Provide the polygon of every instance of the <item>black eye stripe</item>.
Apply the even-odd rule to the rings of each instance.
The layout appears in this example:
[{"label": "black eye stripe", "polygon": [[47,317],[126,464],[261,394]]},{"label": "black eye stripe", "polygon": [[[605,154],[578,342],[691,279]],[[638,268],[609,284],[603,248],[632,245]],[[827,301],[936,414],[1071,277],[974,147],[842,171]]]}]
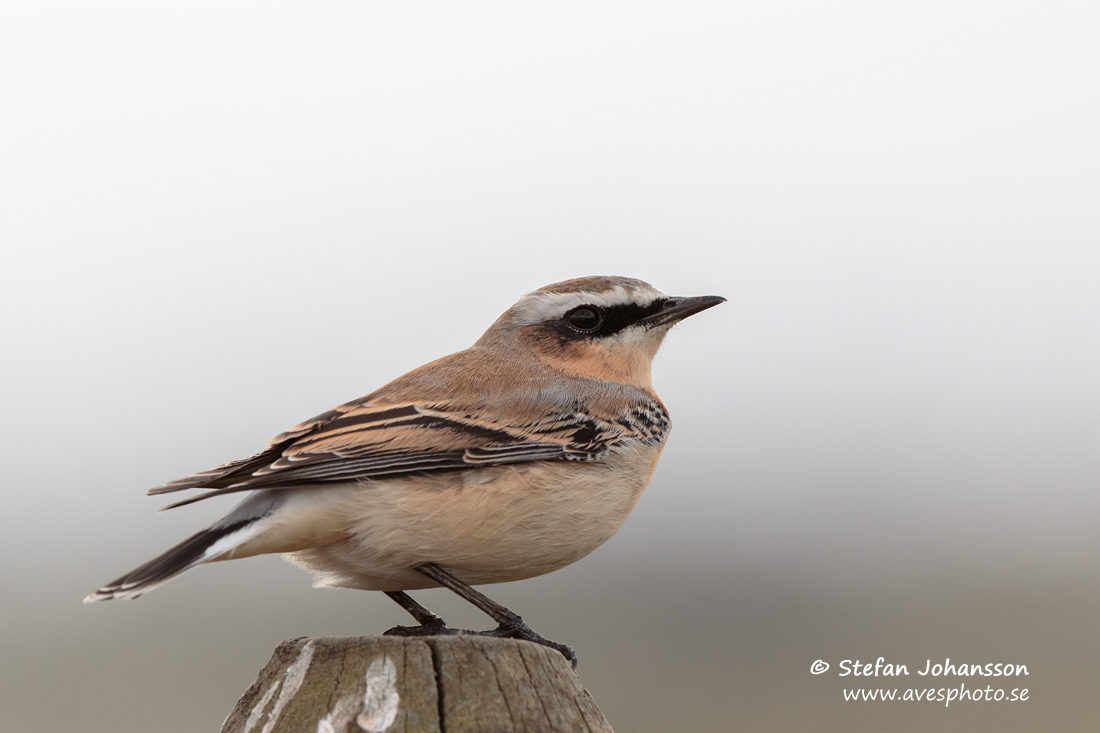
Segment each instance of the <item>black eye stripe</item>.
[{"label": "black eye stripe", "polygon": [[[642,319],[658,312],[664,308],[666,300],[658,299],[646,305],[629,303],[606,306],[599,306],[592,304],[584,304],[570,310],[559,320],[548,323],[563,336],[570,339],[600,337],[612,335],[632,325]],[[583,309],[599,314],[602,318],[596,327],[583,328],[571,323],[569,319]]]}]

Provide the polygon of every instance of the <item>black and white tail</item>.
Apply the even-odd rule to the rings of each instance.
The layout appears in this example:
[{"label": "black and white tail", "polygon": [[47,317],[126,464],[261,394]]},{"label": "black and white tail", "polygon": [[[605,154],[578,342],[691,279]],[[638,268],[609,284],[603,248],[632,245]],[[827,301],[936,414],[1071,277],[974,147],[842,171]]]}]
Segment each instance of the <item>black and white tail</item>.
[{"label": "black and white tail", "polygon": [[85,598],[83,603],[91,603],[118,598],[135,598],[161,585],[182,572],[225,555],[258,533],[259,517],[234,520],[233,514],[183,541],[162,554],[101,588]]}]

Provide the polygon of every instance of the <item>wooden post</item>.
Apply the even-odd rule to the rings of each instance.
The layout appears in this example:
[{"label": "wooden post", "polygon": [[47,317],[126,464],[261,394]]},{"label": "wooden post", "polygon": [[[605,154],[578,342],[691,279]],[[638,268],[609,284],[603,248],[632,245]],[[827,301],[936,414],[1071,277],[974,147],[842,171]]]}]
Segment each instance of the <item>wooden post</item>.
[{"label": "wooden post", "polygon": [[221,733],[456,733],[470,731],[497,731],[614,733],[561,653],[527,641],[465,635],[409,638],[383,636],[302,638],[284,641],[224,722]]}]

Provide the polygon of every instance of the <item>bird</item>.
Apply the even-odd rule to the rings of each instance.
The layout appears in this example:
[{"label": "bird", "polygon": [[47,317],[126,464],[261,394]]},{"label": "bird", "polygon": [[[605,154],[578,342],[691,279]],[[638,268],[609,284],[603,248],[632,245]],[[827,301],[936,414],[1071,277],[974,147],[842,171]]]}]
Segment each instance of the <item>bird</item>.
[{"label": "bird", "polygon": [[[170,509],[219,496],[248,492],[244,500],[221,519],[84,598],[85,603],[140,596],[199,564],[274,553],[313,573],[314,587],[340,587],[384,592],[411,615],[418,625],[393,627],[385,634],[407,636],[470,633],[529,640],[560,651],[576,667],[576,652],[535,632],[517,615],[471,586],[521,580],[551,572],[579,560],[607,541],[627,519],[649,482],[672,426],[668,412],[652,384],[651,363],[669,330],[681,320],[726,301],[720,296],[669,297],[642,280],[618,276],[589,276],[551,284],[522,296],[469,348],[418,367],[364,397],[343,404],[276,435],[259,453],[149,489],[149,496],[194,489],[200,492],[163,508]],[[498,622],[490,632],[453,629],[405,591],[441,586],[452,590]]]}]

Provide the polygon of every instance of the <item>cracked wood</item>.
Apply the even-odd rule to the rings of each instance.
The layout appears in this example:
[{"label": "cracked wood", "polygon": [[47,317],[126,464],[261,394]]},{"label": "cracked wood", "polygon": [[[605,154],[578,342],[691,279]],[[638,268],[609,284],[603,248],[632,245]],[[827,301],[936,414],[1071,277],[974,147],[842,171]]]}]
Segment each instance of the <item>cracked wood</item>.
[{"label": "cracked wood", "polygon": [[611,727],[564,658],[553,650],[524,641],[462,635],[418,638],[380,637],[306,638],[284,641],[224,723],[221,733],[392,733],[464,733],[468,731],[493,731],[613,733]]}]

